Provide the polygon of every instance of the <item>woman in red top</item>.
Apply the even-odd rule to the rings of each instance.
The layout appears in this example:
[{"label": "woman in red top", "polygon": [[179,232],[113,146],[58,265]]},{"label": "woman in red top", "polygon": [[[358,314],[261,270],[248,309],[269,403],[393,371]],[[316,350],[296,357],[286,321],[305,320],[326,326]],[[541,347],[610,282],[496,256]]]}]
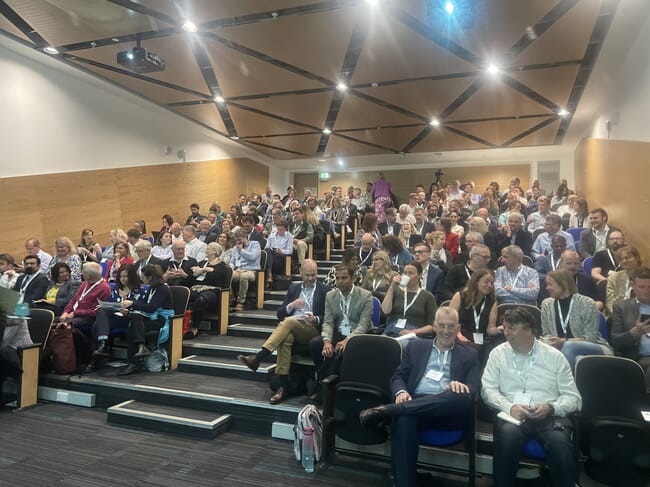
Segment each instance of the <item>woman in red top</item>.
[{"label": "woman in red top", "polygon": [[131,256],[128,244],[124,242],[118,242],[114,247],[114,259],[109,261],[104,274],[104,278],[109,282],[116,282],[117,280],[118,272],[121,266],[125,264],[134,264],[134,260]]},{"label": "woman in red top", "polygon": [[459,252],[459,236],[451,231],[452,225],[451,219],[444,217],[437,219],[436,226],[436,230],[444,232],[445,236],[445,247],[450,253],[452,257],[453,262],[455,263],[457,256]]}]

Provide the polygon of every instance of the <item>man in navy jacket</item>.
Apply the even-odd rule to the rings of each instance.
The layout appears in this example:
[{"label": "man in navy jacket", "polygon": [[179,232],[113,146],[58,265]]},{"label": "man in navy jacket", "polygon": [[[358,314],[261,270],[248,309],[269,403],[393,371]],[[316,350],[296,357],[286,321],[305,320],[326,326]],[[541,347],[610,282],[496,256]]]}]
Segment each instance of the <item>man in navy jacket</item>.
[{"label": "man in navy jacket", "polygon": [[415,487],[419,437],[418,430],[429,427],[462,428],[467,422],[469,413],[480,386],[480,368],[477,350],[456,342],[456,337],[460,329],[457,312],[451,307],[442,307],[437,310],[434,326],[436,338],[432,340],[418,338],[411,340],[405,348],[401,363],[391,379],[395,403],[365,410],[360,413],[360,422],[369,428],[387,418],[392,418],[392,459],[396,487]]},{"label": "man in navy jacket", "polygon": [[295,343],[308,344],[311,339],[319,335],[324,316],[325,298],[329,288],[322,283],[317,281],[317,262],[306,258],[301,267],[302,283],[296,283],[291,285],[283,302],[277,313],[278,317],[281,321],[275,330],[262,346],[259,352],[253,355],[239,355],[238,359],[252,370],[256,371],[262,361],[267,360],[274,350],[278,350],[275,373],[280,378],[280,385],[275,393],[270,399],[270,404],[277,404],[285,399],[288,391],[288,377],[291,360],[292,345]]}]

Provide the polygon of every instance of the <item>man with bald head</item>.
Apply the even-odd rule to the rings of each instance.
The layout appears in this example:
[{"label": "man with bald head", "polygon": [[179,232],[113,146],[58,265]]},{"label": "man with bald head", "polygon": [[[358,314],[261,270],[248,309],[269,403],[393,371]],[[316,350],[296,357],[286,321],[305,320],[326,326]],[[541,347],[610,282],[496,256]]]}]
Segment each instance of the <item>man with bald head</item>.
[{"label": "man with bald head", "polygon": [[377,249],[375,239],[371,233],[366,232],[362,235],[359,246],[355,246],[354,249],[355,253],[359,256],[359,265],[364,273],[367,268],[371,266],[372,262],[372,255],[379,250]]},{"label": "man with bald head", "polygon": [[302,281],[291,285],[283,302],[277,313],[278,319],[281,321],[269,338],[265,341],[260,350],[254,355],[239,355],[238,359],[250,369],[256,372],[261,362],[268,360],[274,350],[278,350],[275,373],[279,378],[280,384],[276,392],[270,399],[270,404],[278,404],[286,398],[288,391],[288,377],[291,360],[292,347],[294,343],[307,344],[315,337],[319,335],[324,316],[325,298],[329,288],[322,283],[317,281],[317,262],[311,259],[305,259],[300,269]]},{"label": "man with bald head", "polygon": [[25,248],[28,255],[33,256],[37,256],[40,260],[40,264],[39,273],[47,274],[52,257],[51,255],[41,249],[40,243],[38,239],[34,238],[26,239]]}]

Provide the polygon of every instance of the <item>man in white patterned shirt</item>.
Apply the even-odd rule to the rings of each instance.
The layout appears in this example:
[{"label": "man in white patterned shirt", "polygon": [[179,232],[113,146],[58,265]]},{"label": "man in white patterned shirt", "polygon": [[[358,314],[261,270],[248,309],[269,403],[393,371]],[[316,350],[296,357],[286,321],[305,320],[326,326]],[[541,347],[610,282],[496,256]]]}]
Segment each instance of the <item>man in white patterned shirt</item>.
[{"label": "man in white patterned shirt", "polygon": [[523,264],[523,252],[521,248],[515,245],[511,245],[502,249],[501,254],[504,265],[498,268],[495,273],[495,291],[499,304],[508,303],[536,305],[540,287],[540,282],[538,273],[533,269]]}]

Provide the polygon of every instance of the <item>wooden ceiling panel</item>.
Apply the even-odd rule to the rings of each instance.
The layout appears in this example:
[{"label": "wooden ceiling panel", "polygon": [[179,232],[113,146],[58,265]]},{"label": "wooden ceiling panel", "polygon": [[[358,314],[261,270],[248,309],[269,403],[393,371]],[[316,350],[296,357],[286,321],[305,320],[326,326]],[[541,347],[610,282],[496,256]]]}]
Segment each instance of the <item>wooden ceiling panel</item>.
[{"label": "wooden ceiling panel", "polygon": [[333,93],[328,91],[324,93],[297,95],[280,96],[249,100],[238,102],[244,105],[287,118],[318,127],[321,127],[326,117]]},{"label": "wooden ceiling panel", "polygon": [[196,19],[201,22],[224,18],[233,17],[293,7],[317,2],[321,0],[133,0],[138,3],[176,18],[185,18]]},{"label": "wooden ceiling panel", "polygon": [[430,81],[429,80],[382,86],[375,88],[358,89],[358,91],[377,98],[419,114],[429,119],[437,116],[459,95],[474,81],[474,76],[460,79]]},{"label": "wooden ceiling panel", "polygon": [[285,136],[246,139],[256,142],[305,154],[310,157],[314,156],[320,139],[320,134],[311,134],[309,135]]},{"label": "wooden ceiling panel", "polygon": [[365,45],[358,62],[351,84],[369,83],[373,82],[461,72],[474,71],[476,68],[416,33],[397,20],[377,15],[371,25]]},{"label": "wooden ceiling panel", "polygon": [[335,130],[341,130],[354,128],[373,127],[381,127],[387,125],[397,125],[417,123],[421,123],[421,120],[402,114],[390,109],[382,107],[362,99],[352,94],[347,94],[344,99],[335,126]]},{"label": "wooden ceiling panel", "polygon": [[544,145],[553,145],[555,142],[555,137],[559,126],[561,122],[561,119],[559,119],[549,125],[513,143],[508,147],[522,147]]},{"label": "wooden ceiling panel", "polygon": [[532,43],[514,62],[518,65],[531,64],[580,59],[584,56],[601,4],[601,0],[580,1],[552,26]]},{"label": "wooden ceiling panel", "polygon": [[579,65],[570,65],[553,68],[516,72],[511,74],[511,77],[521,82],[541,95],[555,103],[561,107],[565,107],[569,98],[572,88],[579,70]]},{"label": "wooden ceiling panel", "polygon": [[30,43],[31,45],[31,40],[11,23],[11,22],[4,17],[5,16],[0,15],[0,31],[4,31],[7,33],[17,37]]},{"label": "wooden ceiling panel", "polygon": [[486,79],[485,83],[482,88],[472,96],[454,112],[448,117],[448,121],[494,117],[502,117],[518,115],[528,115],[549,113],[549,109],[525,96],[506,85],[496,80]]},{"label": "wooden ceiling panel", "polygon": [[109,80],[130,90],[140,94],[146,98],[163,105],[170,103],[199,100],[201,98],[172,89],[160,86],[125,75],[77,61],[72,61],[81,67]]},{"label": "wooden ceiling panel", "polygon": [[204,104],[189,106],[182,106],[174,107],[173,110],[185,116],[195,120],[215,129],[223,133],[228,133],[227,129],[224,127],[223,122],[219,114],[216,106],[214,102],[209,102]]},{"label": "wooden ceiling panel", "polygon": [[73,43],[133,33],[141,31],[158,30],[170,27],[167,23],[157,20],[103,0],[12,0],[7,3],[16,11],[43,37],[51,44],[56,46]]},{"label": "wooden ceiling panel", "polygon": [[278,120],[229,105],[228,108],[236,128],[237,132],[240,137],[249,137],[271,135],[286,134],[309,131],[310,130],[300,126]]},{"label": "wooden ceiling panel", "polygon": [[358,17],[352,9],[339,9],[310,15],[281,17],[273,21],[238,26],[220,29],[218,33],[231,40],[316,74],[334,82],[338,79],[352,31]]},{"label": "wooden ceiling panel", "polygon": [[448,124],[457,129],[480,138],[489,142],[500,145],[518,135],[540,123],[548,118],[532,118],[531,119],[503,120],[472,123]]},{"label": "wooden ceiling panel", "polygon": [[268,63],[226,47],[212,39],[204,39],[204,44],[208,51],[224,97],[256,94],[272,92],[289,91],[323,87],[322,83],[308,79]]},{"label": "wooden ceiling panel", "polygon": [[415,127],[392,128],[370,129],[362,131],[348,132],[343,132],[343,134],[357,139],[362,140],[385,147],[391,148],[397,151],[401,151],[403,147],[407,145],[426,125],[420,125]]},{"label": "wooden ceiling panel", "polygon": [[381,154],[386,152],[384,150],[352,141],[332,134],[327,145],[324,155],[324,157],[334,157],[355,156]]},{"label": "wooden ceiling panel", "polygon": [[434,152],[473,149],[486,149],[486,146],[477,142],[471,140],[443,129],[433,129],[430,134],[417,145],[414,150],[416,152]]},{"label": "wooden ceiling panel", "polygon": [[304,156],[297,154],[295,154],[284,151],[258,145],[252,143],[248,143],[244,140],[245,141],[239,141],[248,147],[256,151],[264,154],[274,159],[282,160],[286,160],[304,158]]},{"label": "wooden ceiling panel", "polygon": [[[164,81],[200,92],[210,96],[210,92],[205,82],[192,52],[193,37],[185,34],[176,34],[164,38],[150,39],[142,42],[142,46],[160,56],[166,63],[165,71],[159,72],[146,73],[147,77]],[[119,43],[102,47],[77,51],[73,54],[81,57],[124,69],[116,61],[117,53],[131,48],[132,46]]]}]

